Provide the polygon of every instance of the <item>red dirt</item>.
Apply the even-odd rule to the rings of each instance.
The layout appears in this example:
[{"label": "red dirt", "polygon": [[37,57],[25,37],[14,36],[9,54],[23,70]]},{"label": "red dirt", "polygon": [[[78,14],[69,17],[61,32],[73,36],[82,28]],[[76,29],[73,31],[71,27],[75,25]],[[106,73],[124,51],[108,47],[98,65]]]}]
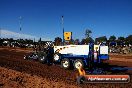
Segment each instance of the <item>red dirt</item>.
[{"label": "red dirt", "polygon": [[31,75],[26,73],[21,72],[12,70],[10,69],[0,67],[0,75],[1,73],[0,77],[1,81],[0,79],[0,86],[4,87],[5,88],[50,88],[55,87],[57,88],[62,87],[64,88],[65,86],[74,87],[75,87],[75,86],[63,83],[64,82],[60,82],[56,81],[56,82],[52,80],[48,80],[45,78],[39,77],[35,75]]},{"label": "red dirt", "polygon": [[[8,87],[15,88],[21,88],[25,87],[30,88],[28,87],[41,88],[39,87],[46,88],[50,87],[49,88],[53,87],[57,88],[61,87],[65,88],[64,87],[68,88],[70,87],[74,88],[78,87],[89,88],[107,88],[105,87],[112,88],[121,88],[119,87],[126,88],[130,88],[132,85],[132,80],[130,83],[126,84],[118,84],[120,83],[112,84],[97,84],[93,83],[89,84],[77,85],[76,81],[76,77],[78,72],[73,70],[65,70],[61,68],[59,67],[61,66],[55,65],[49,66],[45,64],[42,64],[38,62],[26,60],[23,60],[23,55],[27,53],[22,51],[15,49],[17,50],[4,49],[0,49],[0,87],[10,88]],[[114,61],[110,61],[112,60],[105,62],[110,64],[122,66],[123,65],[127,66],[132,67],[132,62],[127,62],[129,63],[124,64],[124,62]],[[124,73],[128,74],[132,74],[132,72],[131,71],[127,71]],[[22,83],[19,81],[22,80]],[[113,55],[112,57],[114,57]],[[11,80],[10,78],[11,76]],[[24,79],[24,83],[23,81]],[[20,52],[17,52],[18,51]],[[6,76],[3,76],[4,75]],[[43,82],[40,82],[41,81]],[[40,86],[37,86],[38,85]]]}]

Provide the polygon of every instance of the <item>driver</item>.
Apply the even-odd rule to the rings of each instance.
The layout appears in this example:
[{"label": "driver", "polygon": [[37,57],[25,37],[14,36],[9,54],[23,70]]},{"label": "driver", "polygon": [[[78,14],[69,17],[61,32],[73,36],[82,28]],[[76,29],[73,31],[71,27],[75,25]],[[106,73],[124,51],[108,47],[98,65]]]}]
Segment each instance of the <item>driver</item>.
[{"label": "driver", "polygon": [[53,64],[54,52],[54,48],[52,47],[54,47],[52,43],[50,46],[48,46],[47,59],[47,61],[48,65],[52,65]]}]

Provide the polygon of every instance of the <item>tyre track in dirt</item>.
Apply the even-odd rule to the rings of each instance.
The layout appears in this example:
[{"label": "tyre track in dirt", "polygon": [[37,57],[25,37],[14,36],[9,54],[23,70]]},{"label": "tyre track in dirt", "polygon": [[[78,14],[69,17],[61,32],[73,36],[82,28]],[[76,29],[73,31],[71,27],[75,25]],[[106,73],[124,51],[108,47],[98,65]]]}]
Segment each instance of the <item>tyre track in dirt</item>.
[{"label": "tyre track in dirt", "polygon": [[[112,88],[116,87],[117,88],[123,87],[124,88],[130,88],[131,85],[132,87],[132,80],[130,83],[126,84],[102,84],[104,83],[100,84],[95,84],[93,83],[89,84],[77,85],[76,82],[76,76],[78,72],[77,71],[69,70],[65,70],[61,68],[59,67],[61,66],[55,65],[49,66],[45,64],[41,64],[41,63],[35,61],[23,60],[23,55],[27,53],[25,52],[18,52],[6,50],[0,50],[0,65],[1,67],[5,67],[11,69],[16,70],[20,72],[24,72],[30,74],[31,76],[36,75],[40,77],[45,78],[50,81],[50,80],[56,82],[63,82],[68,84],[73,85],[76,87],[79,86],[77,87],[92,88],[105,88],[107,87]],[[121,87],[118,87],[119,86]]]},{"label": "tyre track in dirt", "polygon": [[[15,70],[22,72],[24,72],[28,73],[32,75],[35,75],[47,78],[47,79],[52,80],[58,81],[58,80],[62,81],[66,81],[67,79],[67,83],[69,82],[71,84],[73,81],[75,84],[75,79],[74,81],[75,76],[74,75],[76,72],[71,71],[62,69],[58,66],[54,65],[50,66],[43,64],[42,64],[38,62],[26,60],[22,60],[24,59],[22,58],[24,54],[24,53],[13,52],[13,51],[11,52],[7,50],[3,50],[5,51],[0,52],[0,66],[3,67],[9,68]],[[68,81],[70,80],[70,82]],[[7,56],[4,56],[5,55]],[[71,73],[72,72],[74,73]]]}]

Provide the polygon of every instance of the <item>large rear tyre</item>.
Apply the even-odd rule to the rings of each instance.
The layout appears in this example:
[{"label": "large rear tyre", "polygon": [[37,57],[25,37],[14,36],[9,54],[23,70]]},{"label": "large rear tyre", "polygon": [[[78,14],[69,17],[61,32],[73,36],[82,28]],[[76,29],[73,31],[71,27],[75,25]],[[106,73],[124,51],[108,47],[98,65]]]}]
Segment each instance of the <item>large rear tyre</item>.
[{"label": "large rear tyre", "polygon": [[77,59],[75,60],[73,65],[75,69],[84,68],[84,64],[82,60],[81,59]]},{"label": "large rear tyre", "polygon": [[61,63],[61,67],[65,69],[69,69],[70,67],[70,60],[66,58],[62,60]]}]

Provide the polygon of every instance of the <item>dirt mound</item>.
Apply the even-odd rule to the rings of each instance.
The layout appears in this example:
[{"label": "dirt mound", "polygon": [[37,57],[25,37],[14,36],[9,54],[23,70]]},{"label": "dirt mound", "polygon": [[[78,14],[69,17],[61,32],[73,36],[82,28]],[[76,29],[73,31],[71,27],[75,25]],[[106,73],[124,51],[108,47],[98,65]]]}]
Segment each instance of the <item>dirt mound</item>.
[{"label": "dirt mound", "polygon": [[[14,75],[16,76],[11,79],[17,81],[17,84],[24,84],[17,88],[26,87],[30,87],[26,85],[25,80],[27,80],[35,85],[37,85],[37,83],[38,81],[47,80],[43,82],[44,84],[47,83],[47,85],[51,85],[49,87],[68,87],[76,87],[93,88],[97,88],[99,87],[104,88],[108,87],[110,88],[114,88],[114,87],[118,88],[118,86],[125,88],[132,86],[132,82],[131,82],[127,84],[95,84],[93,83],[89,84],[77,85],[76,81],[76,77],[78,72],[73,70],[65,70],[61,68],[57,65],[47,66],[49,65],[38,63],[40,62],[25,60],[23,59],[23,55],[27,53],[22,51],[20,52],[18,52],[14,50],[10,50],[4,49],[6,50],[0,50],[0,66],[5,68],[12,69],[19,72],[22,75],[18,76],[17,77],[16,72]],[[29,77],[25,76],[25,72],[27,74],[31,74],[28,76],[33,77],[34,80],[30,80],[30,81],[27,79],[25,79]],[[4,80],[9,80],[8,76],[6,77],[5,75]],[[46,88],[48,87],[46,85],[45,85],[41,85]],[[7,75],[10,75],[10,71],[9,74],[7,71]],[[0,75],[2,77],[3,77],[1,73]],[[13,81],[14,82],[9,85],[11,85],[15,82]],[[43,80],[38,80],[38,79],[42,79]],[[5,85],[3,84],[5,83],[1,84],[0,85]],[[63,85],[59,85],[59,84],[63,84]],[[66,86],[63,86],[64,84]],[[12,88],[14,88],[13,86]],[[36,88],[35,86],[34,88]]]},{"label": "dirt mound", "polygon": [[56,82],[52,80],[48,80],[45,78],[39,77],[35,75],[32,76],[32,75],[25,73],[21,72],[23,73],[20,72],[5,68],[0,67],[0,80],[1,78],[0,83],[0,87],[5,88],[52,88],[52,87],[56,88],[63,87],[63,88],[67,86],[72,87],[72,88],[76,86],[66,84],[62,82],[57,82],[56,80]]}]

